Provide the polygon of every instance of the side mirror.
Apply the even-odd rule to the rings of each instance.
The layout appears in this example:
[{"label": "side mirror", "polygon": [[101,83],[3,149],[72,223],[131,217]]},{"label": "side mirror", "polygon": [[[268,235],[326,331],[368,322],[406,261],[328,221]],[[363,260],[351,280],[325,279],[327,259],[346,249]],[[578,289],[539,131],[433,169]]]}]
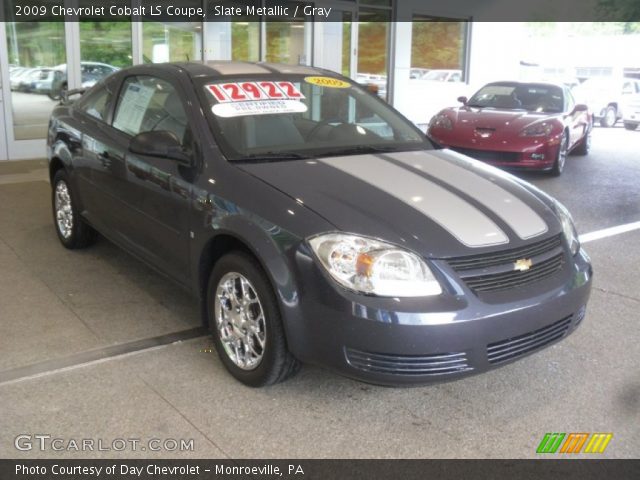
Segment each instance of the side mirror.
[{"label": "side mirror", "polygon": [[464,105],[468,102],[468,98],[465,96],[461,96],[457,98],[457,102],[458,101]]},{"label": "side mirror", "polygon": [[587,112],[588,110],[588,106],[584,104],[576,104],[574,108],[574,112]]},{"label": "side mirror", "polygon": [[132,138],[129,145],[129,150],[133,153],[171,159],[184,164],[191,164],[191,157],[188,152],[184,149],[178,137],[173,132],[165,131],[152,131],[141,133]]}]

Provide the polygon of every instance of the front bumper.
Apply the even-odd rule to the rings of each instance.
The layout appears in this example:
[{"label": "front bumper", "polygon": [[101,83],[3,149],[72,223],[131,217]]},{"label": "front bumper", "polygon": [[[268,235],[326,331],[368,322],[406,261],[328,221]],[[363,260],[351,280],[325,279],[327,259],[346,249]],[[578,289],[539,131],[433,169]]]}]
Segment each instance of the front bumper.
[{"label": "front bumper", "polygon": [[486,141],[460,142],[443,134],[438,136],[438,132],[430,132],[430,136],[440,145],[494,166],[512,169],[537,170],[549,170],[553,168],[560,146],[561,137],[557,136],[550,139],[538,139],[534,137],[518,137],[512,140],[503,142],[504,146],[492,141]]},{"label": "front bumper", "polygon": [[548,279],[526,287],[479,297],[468,289],[442,261],[434,262],[447,284],[444,295],[425,299],[368,297],[345,291],[334,285],[308,256],[299,253],[295,258],[301,279],[299,302],[284,309],[290,351],[303,362],[321,365],[349,377],[371,383],[386,385],[418,385],[454,379],[483,372],[511,362],[555,343],[573,332],[584,317],[591,286],[592,269],[588,258],[582,250],[562,271]]}]

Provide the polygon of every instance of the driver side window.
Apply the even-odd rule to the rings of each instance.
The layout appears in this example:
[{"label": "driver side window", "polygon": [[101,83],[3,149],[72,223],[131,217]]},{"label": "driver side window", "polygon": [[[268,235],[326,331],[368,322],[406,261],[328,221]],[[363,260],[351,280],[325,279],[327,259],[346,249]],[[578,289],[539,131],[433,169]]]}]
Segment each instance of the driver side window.
[{"label": "driver side window", "polygon": [[172,84],[164,80],[150,76],[134,76],[126,79],[121,90],[113,122],[113,127],[127,134],[134,136],[142,132],[157,131],[168,131],[174,133],[183,145],[187,145],[190,141],[190,132],[186,112],[177,91]]}]

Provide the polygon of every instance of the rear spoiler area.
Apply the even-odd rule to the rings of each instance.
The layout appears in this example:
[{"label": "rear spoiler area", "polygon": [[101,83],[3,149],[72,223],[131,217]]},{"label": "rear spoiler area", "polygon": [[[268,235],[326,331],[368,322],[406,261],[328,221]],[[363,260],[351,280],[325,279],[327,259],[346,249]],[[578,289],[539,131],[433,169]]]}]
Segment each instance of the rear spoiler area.
[{"label": "rear spoiler area", "polygon": [[71,104],[88,89],[84,88],[80,88],[78,89],[74,89],[62,92],[60,99],[60,104],[63,105]]}]

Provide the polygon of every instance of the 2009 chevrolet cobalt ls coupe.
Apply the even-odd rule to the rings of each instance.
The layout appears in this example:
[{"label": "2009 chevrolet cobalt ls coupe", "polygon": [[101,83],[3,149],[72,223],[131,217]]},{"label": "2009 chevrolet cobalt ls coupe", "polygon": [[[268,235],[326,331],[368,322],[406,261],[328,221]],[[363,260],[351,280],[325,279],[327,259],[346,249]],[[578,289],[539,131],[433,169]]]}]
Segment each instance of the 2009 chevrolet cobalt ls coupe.
[{"label": "2009 chevrolet cobalt ls coupe", "polygon": [[100,82],[74,103],[56,107],[49,126],[48,141],[54,222],[61,242],[67,249],[88,246],[97,231],[184,286],[199,298],[222,362],[233,376],[247,385],[260,386],[283,380],[297,371],[300,362],[315,363],[364,381],[390,385],[427,383],[481,372],[539,350],[570,334],[583,319],[593,274],[567,209],[539,190],[510,175],[449,150],[436,150],[425,136],[396,111],[352,81],[329,72],[302,66],[215,62],[137,66],[123,70]]}]

